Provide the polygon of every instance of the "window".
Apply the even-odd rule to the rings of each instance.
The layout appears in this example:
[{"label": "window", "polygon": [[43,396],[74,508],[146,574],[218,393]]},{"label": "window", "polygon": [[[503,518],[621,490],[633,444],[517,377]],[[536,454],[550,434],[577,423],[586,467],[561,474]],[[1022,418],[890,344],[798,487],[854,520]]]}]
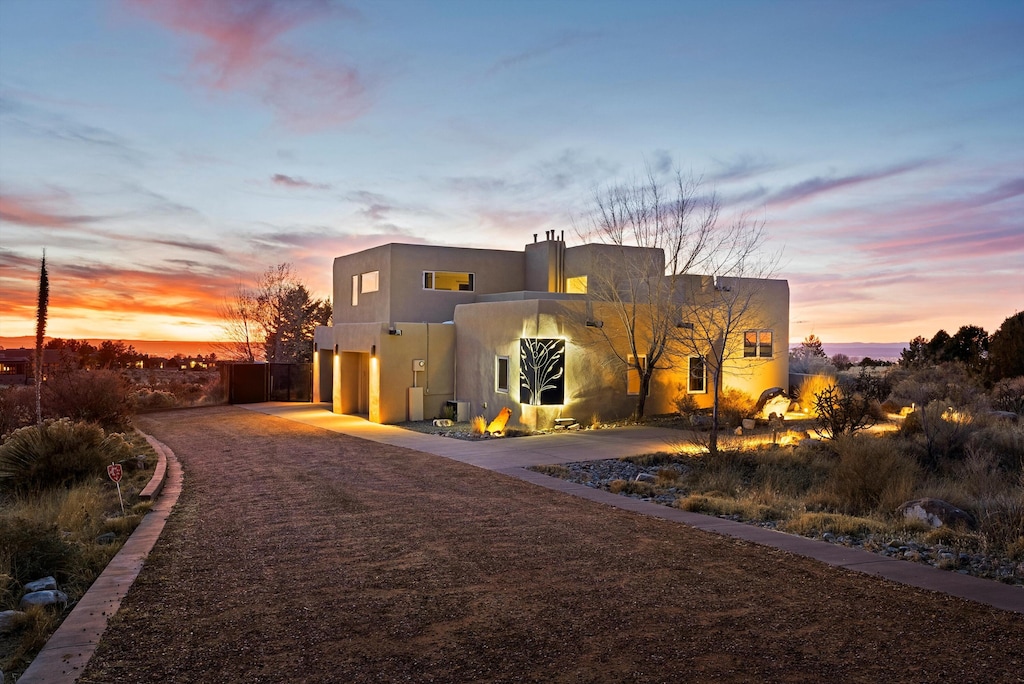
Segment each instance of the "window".
[{"label": "window", "polygon": [[359,275],[353,275],[352,278],[351,303],[352,306],[358,306],[359,282]]},{"label": "window", "polygon": [[586,294],[588,291],[588,278],[585,274],[584,276],[571,277],[566,279],[566,293]]},{"label": "window", "polygon": [[[640,392],[641,380],[640,374],[634,365],[636,357],[628,355],[627,382],[627,394],[632,395],[639,395]],[[646,369],[646,354],[639,357],[641,368]],[[647,395],[650,396],[650,387],[649,385]]]},{"label": "window", "polygon": [[474,291],[474,274],[470,273],[435,271],[423,271],[423,288],[429,290],[456,291]]},{"label": "window", "polygon": [[769,330],[749,330],[744,332],[744,358],[751,358],[758,357],[763,358],[773,358],[773,333]]},{"label": "window", "polygon": [[498,356],[496,359],[496,392],[509,393],[509,357],[505,356]]},{"label": "window", "polygon": [[697,356],[688,358],[688,393],[706,393],[706,367],[704,358]]},{"label": "window", "polygon": [[371,272],[363,273],[361,277],[362,282],[361,291],[363,293],[377,292],[379,288],[379,271],[373,271]]}]

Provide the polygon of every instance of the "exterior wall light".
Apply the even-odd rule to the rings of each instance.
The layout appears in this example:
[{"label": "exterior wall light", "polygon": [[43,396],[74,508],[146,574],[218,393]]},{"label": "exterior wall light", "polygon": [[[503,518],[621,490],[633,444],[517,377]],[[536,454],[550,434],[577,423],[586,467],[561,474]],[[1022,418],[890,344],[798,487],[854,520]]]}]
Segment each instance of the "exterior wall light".
[{"label": "exterior wall light", "polygon": [[603,328],[603,321],[586,320],[586,326],[599,329]]},{"label": "exterior wall light", "polygon": [[388,334],[391,335],[400,336],[402,335],[402,331],[401,329],[397,329],[392,327],[388,330]]},{"label": "exterior wall light", "polygon": [[376,356],[376,345],[374,344],[375,345],[371,345],[371,349],[370,354],[371,358],[375,358]]}]

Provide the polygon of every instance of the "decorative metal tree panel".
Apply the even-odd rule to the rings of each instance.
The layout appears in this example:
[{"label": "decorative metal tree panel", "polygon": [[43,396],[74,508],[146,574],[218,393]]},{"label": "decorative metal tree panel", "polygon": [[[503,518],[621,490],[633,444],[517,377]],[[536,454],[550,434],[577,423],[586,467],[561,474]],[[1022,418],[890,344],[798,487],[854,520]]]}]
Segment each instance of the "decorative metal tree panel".
[{"label": "decorative metal tree panel", "polygon": [[520,383],[521,389],[520,402],[536,406],[545,405],[560,405],[564,403],[564,355],[565,343],[563,339],[534,338],[520,338]]}]

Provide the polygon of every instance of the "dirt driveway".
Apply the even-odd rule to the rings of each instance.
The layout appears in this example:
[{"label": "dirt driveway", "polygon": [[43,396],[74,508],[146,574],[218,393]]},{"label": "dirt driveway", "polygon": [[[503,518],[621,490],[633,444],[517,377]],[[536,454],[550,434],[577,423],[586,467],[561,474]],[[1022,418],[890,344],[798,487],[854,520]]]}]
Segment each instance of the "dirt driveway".
[{"label": "dirt driveway", "polygon": [[138,419],[139,427],[173,448],[185,468],[185,488],[165,530],[80,682],[511,682],[826,681],[1024,682],[1024,621],[1021,616],[826,566],[820,563],[545,490],[502,474],[231,407],[149,414]]}]

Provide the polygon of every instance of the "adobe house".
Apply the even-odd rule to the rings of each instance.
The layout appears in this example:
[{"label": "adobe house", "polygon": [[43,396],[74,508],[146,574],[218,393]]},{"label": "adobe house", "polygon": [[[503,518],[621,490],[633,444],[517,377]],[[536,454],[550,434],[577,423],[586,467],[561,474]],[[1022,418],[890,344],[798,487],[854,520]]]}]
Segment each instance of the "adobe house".
[{"label": "adobe house", "polygon": [[[664,278],[664,255],[657,249],[590,244],[569,247],[550,230],[543,240],[535,240],[521,251],[477,249],[395,243],[336,258],[333,269],[333,326],[317,328],[314,339],[314,402],[330,402],[335,413],[365,414],[371,422],[392,423],[438,417],[450,403],[462,421],[479,414],[490,420],[505,406],[513,412],[509,423],[538,428],[550,427],[556,419],[570,417],[585,423],[627,417],[635,408],[638,390],[637,375],[611,352],[614,344],[625,359],[623,339],[596,333],[614,328],[614,306],[589,294],[605,271],[642,264],[648,279]],[[789,290],[786,280],[729,281],[729,285],[705,276],[687,275],[678,282],[679,327],[693,325],[685,319],[690,304],[718,287],[756,285],[754,325],[730,336],[734,359],[724,368],[723,387],[741,389],[756,398],[765,388],[788,386]],[[655,370],[645,409],[648,415],[673,412],[680,395],[691,394],[702,407],[710,405],[710,382],[699,354],[680,354],[671,370]]]}]

